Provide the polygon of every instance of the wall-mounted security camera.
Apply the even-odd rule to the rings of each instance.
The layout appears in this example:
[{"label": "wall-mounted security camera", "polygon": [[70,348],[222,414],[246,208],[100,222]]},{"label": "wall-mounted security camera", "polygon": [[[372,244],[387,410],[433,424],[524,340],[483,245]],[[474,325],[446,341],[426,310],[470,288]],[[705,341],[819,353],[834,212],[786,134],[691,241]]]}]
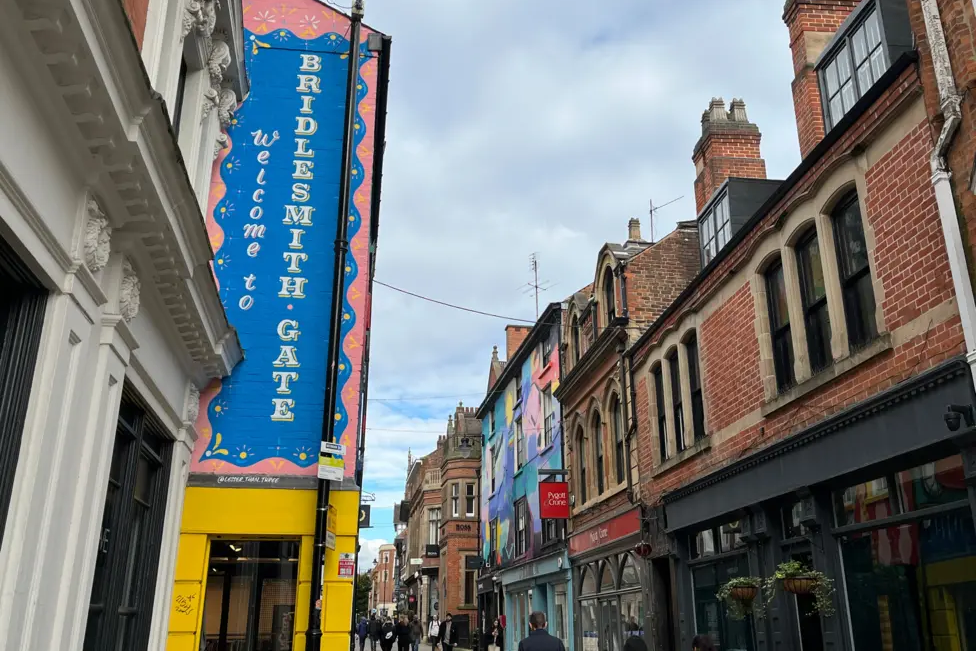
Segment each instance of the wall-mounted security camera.
[{"label": "wall-mounted security camera", "polygon": [[950,431],[954,432],[959,430],[964,420],[967,427],[973,427],[976,420],[974,417],[974,411],[972,405],[961,405],[949,404],[947,408],[944,418],[947,427]]}]

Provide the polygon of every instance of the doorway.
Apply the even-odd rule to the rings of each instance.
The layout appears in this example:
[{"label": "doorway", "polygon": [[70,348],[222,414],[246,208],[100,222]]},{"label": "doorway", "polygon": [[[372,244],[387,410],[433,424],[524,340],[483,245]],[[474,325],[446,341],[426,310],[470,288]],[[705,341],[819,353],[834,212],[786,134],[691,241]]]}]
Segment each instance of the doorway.
[{"label": "doorway", "polygon": [[299,541],[295,540],[216,540],[211,540],[206,593],[204,603],[204,618],[201,651],[291,651],[293,646],[298,576]]}]

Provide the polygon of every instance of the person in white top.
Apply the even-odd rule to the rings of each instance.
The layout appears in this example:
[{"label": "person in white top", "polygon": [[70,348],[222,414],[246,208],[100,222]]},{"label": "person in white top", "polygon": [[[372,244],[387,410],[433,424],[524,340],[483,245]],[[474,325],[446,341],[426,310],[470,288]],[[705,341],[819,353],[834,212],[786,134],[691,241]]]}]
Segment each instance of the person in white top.
[{"label": "person in white top", "polygon": [[431,617],[428,632],[428,641],[431,645],[432,651],[437,651],[439,642],[440,625],[436,617]]}]

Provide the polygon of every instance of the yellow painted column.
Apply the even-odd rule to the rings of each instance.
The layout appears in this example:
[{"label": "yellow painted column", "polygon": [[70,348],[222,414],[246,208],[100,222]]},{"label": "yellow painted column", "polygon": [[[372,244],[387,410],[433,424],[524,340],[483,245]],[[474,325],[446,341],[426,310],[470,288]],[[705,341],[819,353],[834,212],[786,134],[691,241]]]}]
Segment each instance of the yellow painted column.
[{"label": "yellow painted column", "polygon": [[209,555],[209,540],[206,534],[181,534],[180,538],[175,575],[175,582],[171,607],[167,645],[168,651],[195,651],[200,648],[199,637],[202,626],[203,600],[206,588],[207,562]]},{"label": "yellow painted column", "polygon": [[337,520],[335,528],[336,538],[336,549],[327,549],[325,561],[325,577],[323,585],[323,627],[322,650],[336,651],[348,649],[350,641],[354,578],[340,578],[338,565],[340,553],[356,553],[360,496],[359,491],[331,491],[330,503],[336,510]]}]

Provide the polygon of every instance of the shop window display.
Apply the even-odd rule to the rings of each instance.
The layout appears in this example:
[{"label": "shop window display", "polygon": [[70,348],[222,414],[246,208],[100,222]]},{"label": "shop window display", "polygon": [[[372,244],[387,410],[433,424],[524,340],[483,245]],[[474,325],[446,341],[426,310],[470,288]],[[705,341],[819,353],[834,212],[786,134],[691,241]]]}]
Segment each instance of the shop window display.
[{"label": "shop window display", "polygon": [[833,495],[835,522],[842,529],[838,532],[854,646],[860,651],[907,651],[911,649],[976,649],[976,529],[969,509],[961,457],[955,456],[848,488]]},{"label": "shop window display", "polygon": [[708,634],[721,651],[755,651],[751,618],[736,620],[729,617],[727,605],[716,597],[717,590],[730,579],[749,575],[747,559],[745,553],[729,553],[742,547],[737,535],[727,528],[722,533],[716,528],[699,534],[692,539],[692,553],[697,558],[709,558],[715,554],[715,546],[708,543],[718,540],[720,553],[726,554],[712,561],[696,563],[692,570],[694,609],[697,634]]},{"label": "shop window display", "polygon": [[579,605],[581,631],[580,636],[583,651],[621,651],[627,638],[633,636],[644,636],[645,597],[643,593],[639,567],[630,554],[622,554],[588,566],[583,569]]}]

